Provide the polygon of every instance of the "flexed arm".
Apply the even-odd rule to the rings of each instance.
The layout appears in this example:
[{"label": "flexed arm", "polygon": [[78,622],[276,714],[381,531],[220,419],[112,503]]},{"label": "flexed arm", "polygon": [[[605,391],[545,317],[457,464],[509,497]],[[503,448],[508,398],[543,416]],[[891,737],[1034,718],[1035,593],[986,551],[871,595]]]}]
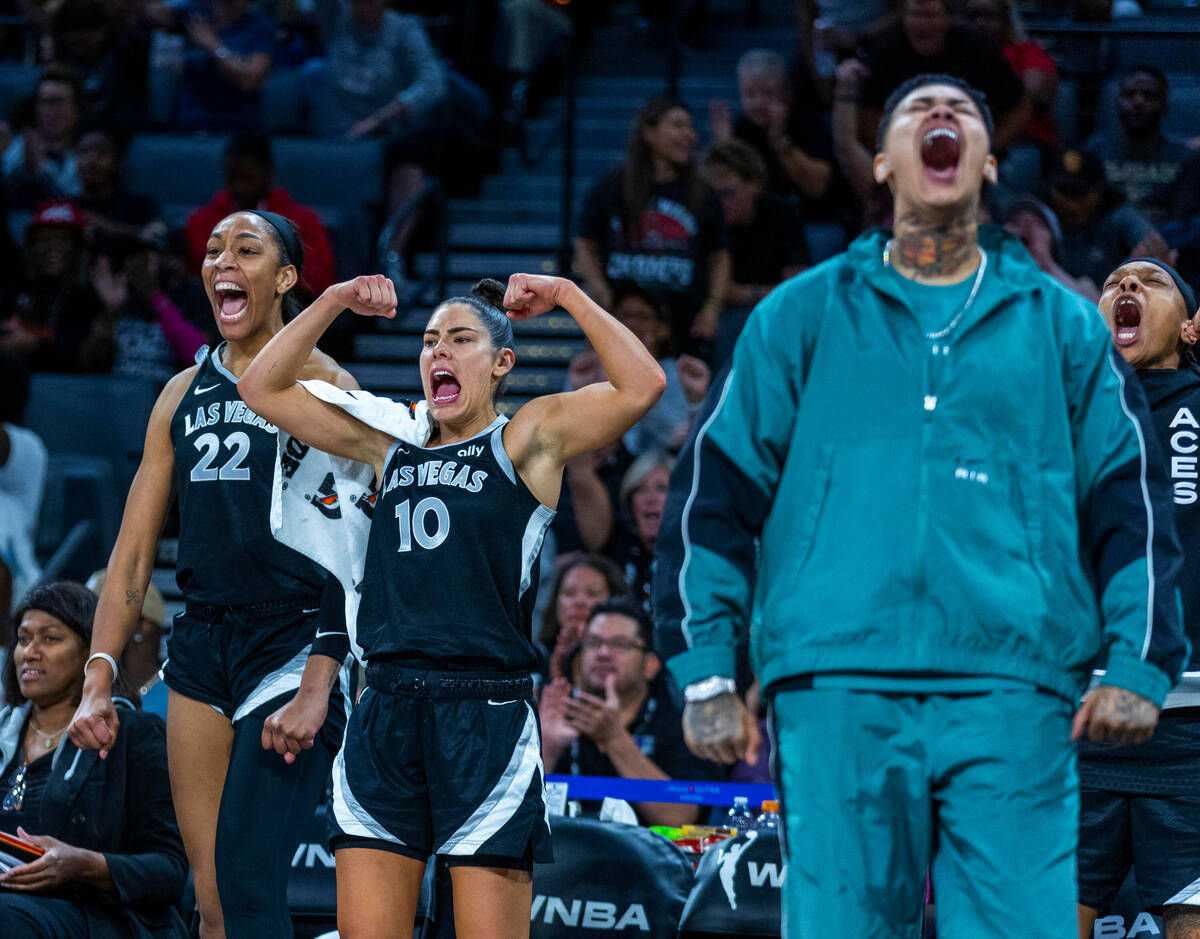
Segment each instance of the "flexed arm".
[{"label": "flexed arm", "polygon": [[317,342],[328,327],[345,308],[360,315],[394,317],[396,298],[393,283],[381,275],[368,275],[329,287],[306,309],[267,343],[250,364],[238,382],[238,392],[252,410],[285,431],[319,450],[372,465],[379,472],[391,440],[387,434],[370,427],[336,406],[320,401],[297,383]]}]

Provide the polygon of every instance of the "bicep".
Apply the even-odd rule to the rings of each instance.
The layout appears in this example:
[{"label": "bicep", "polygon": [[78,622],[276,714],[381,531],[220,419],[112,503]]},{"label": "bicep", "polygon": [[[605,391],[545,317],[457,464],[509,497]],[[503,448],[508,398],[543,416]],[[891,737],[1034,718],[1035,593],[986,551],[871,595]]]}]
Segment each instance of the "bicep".
[{"label": "bicep", "polygon": [[333,455],[378,466],[391,443],[389,436],[357,419],[338,406],[318,399],[298,383],[272,396],[272,413],[267,417],[281,429],[317,449]]},{"label": "bicep", "polygon": [[559,466],[572,457],[596,450],[616,440],[643,415],[640,409],[630,407],[627,400],[608,382],[597,382],[574,391],[542,396],[524,405],[512,420],[514,435],[529,442],[526,446],[516,446],[518,453],[527,451],[551,455]]}]

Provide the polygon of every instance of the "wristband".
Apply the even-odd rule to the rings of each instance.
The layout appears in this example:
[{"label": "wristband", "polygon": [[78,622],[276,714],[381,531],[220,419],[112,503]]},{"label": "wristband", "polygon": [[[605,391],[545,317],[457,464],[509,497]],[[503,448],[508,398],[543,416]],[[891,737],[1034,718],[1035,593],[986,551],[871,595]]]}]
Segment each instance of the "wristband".
[{"label": "wristband", "polygon": [[118,668],[116,660],[109,654],[102,652],[97,652],[91,654],[85,662],[84,669],[85,678],[87,673],[88,668],[92,661],[99,659],[106,661],[110,666],[112,670],[114,683],[118,675]]},{"label": "wristband", "polygon": [[736,682],[730,678],[718,676],[714,676],[689,685],[684,690],[685,703],[695,703],[705,701],[726,693],[736,693]]}]

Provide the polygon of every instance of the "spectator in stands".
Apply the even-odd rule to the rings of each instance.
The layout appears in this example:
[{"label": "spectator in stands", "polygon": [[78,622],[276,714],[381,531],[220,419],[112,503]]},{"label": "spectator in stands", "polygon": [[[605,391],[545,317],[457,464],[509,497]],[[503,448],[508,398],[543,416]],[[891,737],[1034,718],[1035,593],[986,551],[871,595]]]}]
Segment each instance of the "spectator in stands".
[{"label": "spectator in stands", "polygon": [[665,315],[648,292],[631,282],[620,282],[615,287],[613,315],[641,340],[658,361],[666,376],[666,389],[650,411],[623,437],[626,450],[635,456],[650,451],[678,452],[690,427],[692,418],[707,391],[711,374],[709,367],[701,359],[686,355],[675,357],[669,355],[669,328]]},{"label": "spectator in stands", "polygon": [[204,332],[189,321],[162,288],[161,270],[165,233],[148,229],[144,235],[129,239],[112,239],[101,248],[92,267],[92,285],[102,304],[80,352],[81,361],[85,369],[148,382],[160,389],[180,369],[193,363],[195,354],[206,341]]},{"label": "spectator in stands", "polygon": [[635,117],[625,163],[595,183],[585,201],[573,259],[588,291],[604,308],[611,308],[613,281],[631,279],[650,292],[669,312],[673,352],[700,351],[715,338],[729,278],[730,264],[721,209],[714,194],[699,174],[695,158],[696,135],[687,107],[679,100],[663,95],[649,99]]},{"label": "spectator in stands", "polygon": [[428,185],[427,171],[434,168],[448,86],[446,71],[419,18],[388,9],[385,0],[323,0],[318,7],[327,50],[323,76],[316,82],[313,116],[319,132],[330,137],[379,138],[387,143],[387,221],[383,235],[385,265],[403,304],[412,298],[403,258]]},{"label": "spectator in stands", "polygon": [[0,619],[8,616],[14,598],[20,598],[40,577],[41,570],[35,555],[37,521],[47,473],[48,459],[46,448],[37,434],[21,425],[29,394],[30,374],[19,356],[4,350],[0,355]]},{"label": "spectator in stands", "polygon": [[2,161],[3,173],[11,207],[22,210],[32,210],[42,201],[79,195],[81,188],[77,173],[75,147],[77,130],[81,115],[81,104],[78,84],[67,69],[56,64],[46,68],[35,87],[32,124],[22,130],[5,150]]},{"label": "spectator in stands", "polygon": [[887,186],[876,181],[873,174],[873,150],[869,149],[860,136],[861,126],[864,120],[860,101],[862,85],[869,73],[866,66],[857,59],[849,58],[837,65],[833,97],[832,126],[834,149],[840,173],[861,207],[861,229],[892,226],[892,194]]},{"label": "spectator in stands", "polygon": [[0,317],[0,349],[19,353],[32,370],[70,372],[81,370],[80,350],[100,305],[95,292],[84,279],[83,215],[70,202],[50,202],[42,206],[31,220],[25,235],[26,274],[19,283],[6,285]]},{"label": "spectator in stands", "polygon": [[[682,707],[653,650],[653,629],[649,616],[639,605],[624,598],[600,603],[591,610],[580,647],[580,683],[574,688],[566,678],[556,678],[542,693],[541,708],[543,762],[549,773],[651,779],[716,780],[725,776],[720,767],[692,755],[684,743],[681,724]],[[700,806],[662,803],[634,803],[641,823],[676,826],[693,823],[699,818]]]},{"label": "spectator in stands", "polygon": [[109,239],[135,239],[149,225],[161,222],[161,213],[158,205],[152,198],[128,191],[121,182],[121,145],[115,132],[97,124],[86,128],[81,135],[76,149],[77,173],[82,190],[75,202],[84,215],[86,240],[93,245],[102,244]]},{"label": "spectator in stands", "polygon": [[1109,273],[1122,259],[1135,255],[1151,254],[1166,259],[1169,249],[1147,219],[1105,183],[1103,166],[1097,158],[1089,153],[1071,150],[1064,153],[1051,181],[1049,204],[1061,222],[1063,232],[1061,251],[1063,268],[1073,277],[1086,277],[1096,284],[1103,283]]},{"label": "spectator in stands", "polygon": [[984,93],[996,119],[993,150],[1002,153],[1009,142],[1027,125],[1032,109],[1024,87],[996,44],[951,24],[946,0],[904,0],[901,4],[901,24],[881,38],[878,48],[865,62],[867,73],[861,82],[862,124],[860,135],[864,142],[874,142],[884,102],[894,89],[913,76],[924,73],[945,74],[961,78]]},{"label": "spectator in stands", "polygon": [[1166,137],[1160,130],[1168,108],[1168,81],[1163,72],[1152,65],[1141,65],[1127,71],[1121,78],[1116,106],[1119,129],[1092,137],[1084,148],[1102,161],[1106,183],[1119,192],[1155,226],[1196,212],[1195,193],[1200,184],[1200,164],[1195,153],[1183,143]]},{"label": "spectator in stands", "polygon": [[17,612],[17,634],[2,672],[6,705],[0,710],[0,830],[44,848],[42,857],[0,875],[0,935],[23,939],[127,939],[131,937],[184,939],[187,934],[177,909],[185,887],[187,865],[175,818],[167,776],[164,726],[159,718],[126,705],[121,712],[122,733],[102,761],[95,751],[79,751],[64,733],[80,697],[97,598],[80,584],[61,582],[38,588],[25,598]]},{"label": "spectator in stands", "polygon": [[1060,136],[1054,120],[1053,110],[1058,90],[1058,72],[1054,62],[1041,44],[1028,38],[1013,0],[968,0],[962,14],[965,25],[1000,49],[1015,74],[1023,85],[1031,107],[1031,113],[1027,122],[1015,132],[1016,137],[1033,141],[1048,152],[1060,149]]},{"label": "spectator in stands", "polygon": [[251,8],[249,0],[191,0],[179,11],[190,42],[186,49],[179,91],[178,126],[180,130],[253,133],[260,124],[260,93],[271,67],[274,44],[274,25],[270,17],[258,7]]},{"label": "spectator in stands", "polygon": [[724,300],[731,306],[752,307],[780,282],[802,271],[810,263],[801,216],[792,200],[765,191],[766,169],[756,151],[737,138],[714,146],[706,157],[704,165],[705,176],[720,200],[725,218],[731,263],[731,277]]},{"label": "spectator in stands", "polygon": [[561,565],[554,581],[538,637],[539,642],[547,658],[549,678],[562,677],[566,658],[582,637],[588,614],[595,605],[611,598],[629,596],[629,588],[620,569],[608,558],[595,554],[577,554]]},{"label": "spectator in stands", "polygon": [[[128,643],[119,659],[119,669],[130,685],[137,688],[142,710],[166,719],[167,690],[158,672],[166,658],[166,646],[167,633],[164,627],[166,616],[165,604],[161,591],[152,583],[147,587],[142,604],[141,614]],[[106,569],[100,569],[90,576],[85,586],[99,597],[107,574]]]},{"label": "spectator in stands", "polygon": [[646,608],[650,608],[651,584],[657,539],[667,495],[670,474],[674,459],[660,451],[644,453],[635,460],[623,478],[618,501],[619,514],[603,552],[624,569],[626,581],[631,585],[636,600]]},{"label": "spectator in stands", "polygon": [[211,232],[219,221],[234,212],[254,209],[271,211],[290,219],[300,231],[305,253],[305,268],[301,286],[311,295],[317,295],[336,281],[335,259],[329,236],[318,215],[312,210],[294,201],[286,189],[273,185],[274,163],[269,139],[265,136],[251,135],[232,139],[225,153],[226,188],[217,192],[208,205],[196,209],[188,218],[186,228],[190,273],[199,274]]},{"label": "spectator in stands", "polygon": [[819,108],[813,103],[796,102],[791,98],[785,61],[778,53],[763,49],[754,49],[744,54],[739,61],[737,71],[740,111],[735,120],[726,101],[715,99],[710,103],[710,128],[715,144],[735,138],[755,149],[764,164],[768,189],[777,193],[796,193],[802,198],[806,217],[835,217],[825,198],[830,192],[834,177],[832,144]]},{"label": "spectator in stands", "polygon": [[574,25],[567,11],[570,5],[560,5],[539,0],[503,0],[502,7],[507,29],[507,48],[505,63],[512,80],[509,105],[505,117],[510,124],[517,124],[525,114],[530,79],[551,54],[556,46],[563,46],[574,31]]},{"label": "spectator in stands", "polygon": [[106,127],[130,129],[146,125],[149,55],[148,37],[114,17],[108,6],[101,0],[64,0],[51,16],[51,30],[55,55],[59,62],[72,69],[80,81],[83,102],[91,118]]},{"label": "spectator in stands", "polygon": [[326,58],[323,90],[327,96],[314,116],[324,136],[372,137],[381,136],[390,140],[415,139],[420,143],[435,123],[437,109],[447,95],[446,71],[419,17],[401,14],[389,9],[383,0],[324,0],[319,6],[326,45]]},{"label": "spectator in stands", "polygon": [[[1190,573],[1179,580],[1184,627],[1192,645],[1193,665],[1166,699],[1154,737],[1138,746],[1112,747],[1080,742],[1079,936],[1091,939],[1098,916],[1108,909],[1132,869],[1142,907],[1164,916],[1166,939],[1193,939],[1200,934],[1200,908],[1187,904],[1200,870],[1200,693],[1200,674],[1193,657],[1200,646],[1200,580]],[[1198,306],[1194,292],[1171,267],[1147,258],[1122,263],[1106,280],[1099,306],[1121,355],[1133,367],[1149,402],[1153,424],[1163,451],[1153,450],[1172,486],[1175,518],[1186,571],[1193,569],[1200,546],[1200,508],[1196,496],[1195,430],[1200,412],[1200,372],[1192,355],[1198,335],[1192,322]]]},{"label": "spectator in stands", "polygon": [[1073,277],[1061,265],[1062,229],[1052,209],[1032,196],[1022,196],[1013,201],[1006,212],[1004,226],[1010,233],[1018,237],[1037,264],[1041,271],[1092,302],[1096,302],[1100,296],[1099,287],[1087,276]]}]

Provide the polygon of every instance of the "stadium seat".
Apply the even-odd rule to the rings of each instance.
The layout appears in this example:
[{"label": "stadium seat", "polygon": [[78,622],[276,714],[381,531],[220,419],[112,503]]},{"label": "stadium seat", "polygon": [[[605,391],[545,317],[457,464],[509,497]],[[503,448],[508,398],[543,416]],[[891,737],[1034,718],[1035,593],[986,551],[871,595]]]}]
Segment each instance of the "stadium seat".
[{"label": "stadium seat", "polygon": [[383,144],[376,140],[328,140],[280,136],[272,141],[276,181],[287,189],[296,200],[307,205],[327,204],[376,205],[381,201],[383,189]]},{"label": "stadium seat", "polygon": [[1069,147],[1077,143],[1078,132],[1079,92],[1078,82],[1068,79],[1062,79],[1059,84],[1053,110],[1054,120],[1058,130],[1060,139],[1064,145]]},{"label": "stadium seat", "polygon": [[292,132],[302,129],[304,124],[304,75],[300,68],[281,68],[272,71],[266,80],[261,94],[261,122],[264,131],[269,134]]},{"label": "stadium seat", "polygon": [[117,484],[111,462],[103,456],[51,452],[36,535],[36,546],[39,557],[45,559],[54,553],[81,521],[91,525],[81,531],[85,534],[68,557],[56,556],[53,576],[83,580],[91,571],[104,564],[115,540],[119,526],[125,491]]},{"label": "stadium seat", "polygon": [[1041,188],[1041,153],[1038,147],[1032,144],[1015,144],[1009,147],[1008,154],[999,166],[999,181],[1015,193],[1037,193]]},{"label": "stadium seat", "polygon": [[131,191],[153,198],[162,205],[197,206],[208,203],[216,191],[224,187],[224,152],[228,140],[224,137],[208,136],[161,135],[139,135],[131,143],[126,153],[124,165],[124,182]]},{"label": "stadium seat", "polygon": [[6,62],[0,64],[0,119],[7,118],[11,108],[23,98],[32,94],[41,71],[40,67],[19,63]]},{"label": "stadium seat", "polygon": [[79,375],[43,373],[32,376],[29,402],[25,417],[26,425],[40,436],[51,454],[75,454],[103,458],[110,463],[120,505],[140,459],[148,420],[157,396],[156,388],[144,382],[101,375]]},{"label": "stadium seat", "polygon": [[811,263],[816,264],[835,255],[845,249],[846,237],[844,227],[837,223],[808,223],[803,226]]}]

